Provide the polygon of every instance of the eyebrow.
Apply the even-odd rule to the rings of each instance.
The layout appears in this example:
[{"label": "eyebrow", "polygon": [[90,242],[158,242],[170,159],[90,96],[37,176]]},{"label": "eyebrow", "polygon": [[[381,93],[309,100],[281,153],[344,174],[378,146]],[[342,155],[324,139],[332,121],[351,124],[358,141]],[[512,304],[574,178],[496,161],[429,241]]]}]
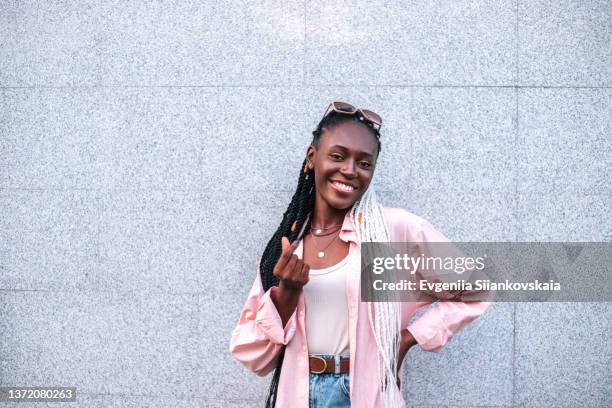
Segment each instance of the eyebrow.
[{"label": "eyebrow", "polygon": [[[330,145],[330,149],[335,148],[339,148],[346,151],[349,151],[349,149],[342,145],[336,144],[331,146]],[[359,154],[367,156],[371,158],[373,158],[373,155],[364,151],[360,151]]]}]

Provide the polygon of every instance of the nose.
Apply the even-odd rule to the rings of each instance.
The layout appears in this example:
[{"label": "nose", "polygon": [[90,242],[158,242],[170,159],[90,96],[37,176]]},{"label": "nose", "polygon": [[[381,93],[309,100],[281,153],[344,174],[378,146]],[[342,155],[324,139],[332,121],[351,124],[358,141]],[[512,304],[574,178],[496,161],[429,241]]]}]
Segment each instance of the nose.
[{"label": "nose", "polygon": [[352,179],[357,177],[357,174],[354,160],[347,160],[339,171],[348,179]]}]

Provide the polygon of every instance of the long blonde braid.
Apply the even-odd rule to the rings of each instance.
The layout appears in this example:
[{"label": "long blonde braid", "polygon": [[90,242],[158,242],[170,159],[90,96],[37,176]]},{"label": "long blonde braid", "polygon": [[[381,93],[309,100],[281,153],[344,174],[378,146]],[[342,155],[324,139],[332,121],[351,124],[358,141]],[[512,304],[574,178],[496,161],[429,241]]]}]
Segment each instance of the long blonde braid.
[{"label": "long blonde braid", "polygon": [[[401,308],[396,295],[386,293],[377,294],[378,302],[368,302],[368,316],[376,342],[378,350],[378,376],[382,402],[384,408],[395,408],[403,404],[403,397],[396,383],[397,379],[397,367],[401,326]],[[390,237],[383,216],[382,207],[378,202],[374,189],[370,186],[359,200],[351,208],[350,216],[356,228],[359,243],[368,242],[389,242]]]}]

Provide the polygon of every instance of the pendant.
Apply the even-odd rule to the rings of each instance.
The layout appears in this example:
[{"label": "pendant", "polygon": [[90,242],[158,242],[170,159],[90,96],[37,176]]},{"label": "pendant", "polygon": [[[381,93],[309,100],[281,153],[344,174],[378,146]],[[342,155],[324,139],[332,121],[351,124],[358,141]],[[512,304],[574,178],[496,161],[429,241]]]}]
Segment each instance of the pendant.
[{"label": "pendant", "polygon": [[317,229],[315,232],[315,234],[319,235],[320,233],[321,235],[322,230],[321,229]]},{"label": "pendant", "polygon": [[319,251],[317,254],[317,255],[319,258],[323,258],[325,255],[324,251]]}]

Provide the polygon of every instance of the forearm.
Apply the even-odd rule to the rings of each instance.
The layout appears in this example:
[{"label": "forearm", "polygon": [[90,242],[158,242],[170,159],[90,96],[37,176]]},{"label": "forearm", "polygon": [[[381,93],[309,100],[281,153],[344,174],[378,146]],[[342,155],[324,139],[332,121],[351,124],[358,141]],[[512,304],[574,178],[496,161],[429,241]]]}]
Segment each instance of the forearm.
[{"label": "forearm", "polygon": [[401,367],[403,360],[409,349],[413,346],[417,344],[417,342],[408,329],[403,329],[401,332],[401,338],[399,351],[398,356],[399,356],[398,369]]},{"label": "forearm", "polygon": [[283,327],[285,326],[294,312],[297,306],[299,299],[299,291],[294,289],[290,289],[283,286],[282,281],[278,288],[272,292],[271,297],[276,307],[281,318]]}]

